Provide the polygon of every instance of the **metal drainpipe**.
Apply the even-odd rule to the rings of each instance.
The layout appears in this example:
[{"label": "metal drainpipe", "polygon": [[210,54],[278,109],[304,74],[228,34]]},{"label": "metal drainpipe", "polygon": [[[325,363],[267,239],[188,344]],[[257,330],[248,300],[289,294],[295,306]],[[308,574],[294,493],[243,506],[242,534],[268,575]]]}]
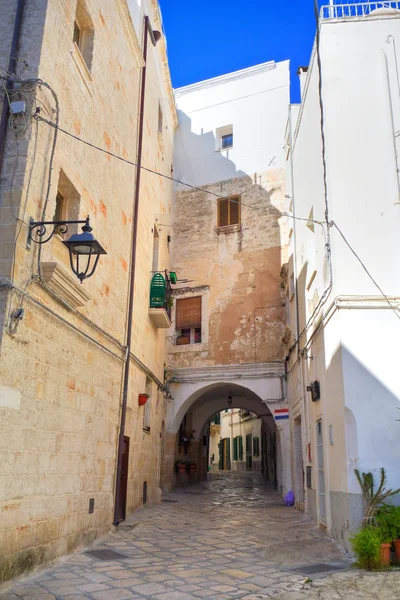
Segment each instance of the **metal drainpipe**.
[{"label": "metal drainpipe", "polygon": [[143,55],[144,63],[142,69],[140,99],[139,127],[138,138],[137,165],[135,182],[134,213],[132,231],[132,239],[130,269],[130,282],[127,327],[127,340],[126,344],[127,354],[124,371],[122,404],[118,451],[116,483],[114,511],[114,519],[113,524],[116,525],[123,520],[118,514],[120,499],[120,487],[122,471],[122,463],[126,415],[127,404],[129,385],[130,363],[130,359],[132,340],[132,332],[135,284],[137,240],[141,172],[143,139],[144,123],[145,95],[145,91],[147,60],[148,33],[150,35],[153,45],[156,46],[156,40],[153,33],[148,16],[145,16],[144,21]]},{"label": "metal drainpipe", "polygon": [[[18,0],[16,14],[14,23],[14,27],[8,69],[8,73],[13,73],[15,75],[17,59],[17,52],[21,30],[22,20],[25,4],[25,0]],[[0,175],[2,169],[6,136],[7,125],[9,109],[7,97],[5,94],[3,104],[0,125]],[[13,82],[7,79],[5,86],[7,91],[11,91],[13,87]]]}]

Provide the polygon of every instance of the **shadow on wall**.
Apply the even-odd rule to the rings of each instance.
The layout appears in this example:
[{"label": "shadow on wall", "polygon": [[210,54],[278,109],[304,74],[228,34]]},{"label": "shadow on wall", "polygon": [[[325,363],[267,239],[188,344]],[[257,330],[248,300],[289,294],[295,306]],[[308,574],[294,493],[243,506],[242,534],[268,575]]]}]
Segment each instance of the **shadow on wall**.
[{"label": "shadow on wall", "polygon": [[[199,135],[192,132],[191,124],[192,122],[189,116],[181,110],[177,110],[178,114],[179,126],[175,134],[175,152],[176,160],[174,176],[177,180],[182,180],[192,185],[203,185],[244,176],[246,173],[237,169],[234,162],[217,150],[216,137],[212,131],[206,132]],[[176,183],[176,190],[181,190],[188,189]],[[229,157],[229,149],[227,152]]]},{"label": "shadow on wall", "polygon": [[[378,478],[380,468],[385,467],[388,478],[387,488],[400,488],[400,473],[397,460],[400,455],[400,423],[397,423],[400,403],[399,397],[379,381],[341,341],[341,333],[347,325],[346,334],[353,323],[341,319],[341,311],[337,310],[315,336],[305,359],[305,384],[318,380],[320,384],[321,399],[313,403],[308,393],[308,415],[312,446],[312,459],[310,464],[313,471],[312,489],[307,489],[308,511],[313,517],[328,523],[333,537],[346,547],[350,548],[349,535],[360,525],[363,514],[363,501],[361,491],[354,474],[355,467],[365,472],[371,472]],[[300,331],[305,324],[305,308],[310,301],[307,290],[299,299],[300,319]],[[304,290],[306,264],[299,274],[299,291]],[[374,339],[374,344],[384,348],[385,341],[383,333],[381,339]],[[337,345],[332,349],[333,335],[337,335]],[[318,437],[318,422],[322,425],[322,436]],[[303,451],[305,456],[305,447],[303,442]],[[320,446],[317,450],[317,440]]]}]

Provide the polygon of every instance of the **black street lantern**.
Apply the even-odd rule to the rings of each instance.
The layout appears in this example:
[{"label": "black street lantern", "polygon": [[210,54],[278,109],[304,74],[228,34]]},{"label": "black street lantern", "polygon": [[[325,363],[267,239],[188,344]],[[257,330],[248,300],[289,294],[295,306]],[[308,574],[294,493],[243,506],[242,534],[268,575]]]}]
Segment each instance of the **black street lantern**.
[{"label": "black street lantern", "polygon": [[63,241],[64,245],[68,248],[71,268],[73,272],[83,284],[83,280],[92,276],[95,272],[100,255],[107,253],[91,233],[92,229],[89,223],[89,217],[87,217],[85,224],[82,228],[83,233],[72,235],[69,240]]},{"label": "black street lantern", "polygon": [[[89,216],[86,220],[72,221],[46,221],[38,222],[30,221],[29,230],[28,246],[29,248],[31,240],[38,244],[43,244],[49,241],[53,236],[57,232],[64,234],[68,232],[68,225],[75,224],[83,224],[82,233],[78,234],[74,234],[67,240],[63,240],[63,244],[68,248],[71,268],[74,274],[78,277],[81,282],[93,275],[96,269],[100,255],[107,253],[91,233],[92,229],[89,222]],[[52,231],[48,234],[47,229],[48,225],[52,227]]]}]

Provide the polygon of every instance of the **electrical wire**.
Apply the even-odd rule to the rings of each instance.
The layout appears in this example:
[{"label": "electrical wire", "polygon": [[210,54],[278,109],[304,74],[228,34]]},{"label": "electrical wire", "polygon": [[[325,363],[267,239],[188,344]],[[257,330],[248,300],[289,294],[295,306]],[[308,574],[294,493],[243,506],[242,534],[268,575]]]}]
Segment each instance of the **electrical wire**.
[{"label": "electrical wire", "polygon": [[333,221],[330,222],[330,227],[335,227],[338,232],[347,246],[358,261],[372,282],[379,291],[381,295],[385,298],[386,301],[393,310],[396,317],[400,320],[400,316],[396,305],[392,304],[390,300],[376,281],[371,274],[364,263],[350,244],[337,224]]},{"label": "electrical wire", "polygon": [[[166,179],[184,186],[210,195],[218,199],[226,200],[227,198],[209,190],[192,185],[157,171],[131,161],[121,156],[94,144],[66,130],[52,122],[35,114],[35,118],[51,127],[56,128],[66,135],[90,147],[125,163],[153,174],[157,175]],[[229,197],[230,201],[252,209],[263,210],[263,207],[256,206],[247,204]]]}]

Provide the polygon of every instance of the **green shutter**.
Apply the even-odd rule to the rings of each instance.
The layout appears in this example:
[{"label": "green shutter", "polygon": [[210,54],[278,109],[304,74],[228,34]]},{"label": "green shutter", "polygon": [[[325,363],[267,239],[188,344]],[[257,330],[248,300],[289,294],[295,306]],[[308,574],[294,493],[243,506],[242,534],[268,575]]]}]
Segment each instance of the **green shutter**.
[{"label": "green shutter", "polygon": [[242,460],[243,458],[243,440],[242,436],[238,436],[239,448],[239,460]]},{"label": "green shutter", "polygon": [[238,440],[236,436],[233,440],[233,460],[238,460]]},{"label": "green shutter", "polygon": [[166,286],[164,277],[160,273],[156,273],[153,277],[151,282],[150,293],[150,307],[155,308],[164,307],[165,297],[165,292]]},{"label": "green shutter", "polygon": [[219,470],[223,470],[223,444],[222,440],[221,440],[218,445],[219,451]]}]

